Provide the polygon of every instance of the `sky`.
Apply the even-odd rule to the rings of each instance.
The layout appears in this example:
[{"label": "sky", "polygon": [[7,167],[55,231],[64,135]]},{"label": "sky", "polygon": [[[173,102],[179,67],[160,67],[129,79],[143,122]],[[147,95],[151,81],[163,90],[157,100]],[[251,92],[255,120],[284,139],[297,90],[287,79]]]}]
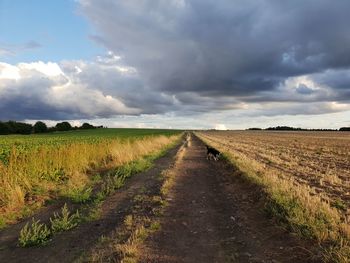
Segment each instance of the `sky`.
[{"label": "sky", "polygon": [[59,121],[69,121],[77,125],[87,121],[94,124],[112,127],[134,127],[200,129],[243,129],[251,127],[263,128],[280,125],[308,128],[335,128],[350,126],[350,26],[350,0],[296,0],[292,1],[264,0],[62,0],[43,1],[0,0],[0,120],[14,120],[32,122],[43,120],[52,125]]}]

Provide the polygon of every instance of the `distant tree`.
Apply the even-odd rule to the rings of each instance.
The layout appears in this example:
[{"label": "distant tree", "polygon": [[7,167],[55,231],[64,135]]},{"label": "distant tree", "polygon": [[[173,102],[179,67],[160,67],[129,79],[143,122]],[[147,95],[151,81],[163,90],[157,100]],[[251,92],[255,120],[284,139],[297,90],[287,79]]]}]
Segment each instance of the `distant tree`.
[{"label": "distant tree", "polygon": [[17,133],[17,125],[15,121],[8,121],[6,124],[9,130],[9,134],[13,134]]},{"label": "distant tree", "polygon": [[57,131],[68,131],[72,129],[72,127],[69,122],[60,122],[62,123],[57,123],[56,126],[55,125]]},{"label": "distant tree", "polygon": [[10,134],[10,129],[7,123],[3,122],[0,122],[0,135],[5,135]]},{"label": "distant tree", "polygon": [[350,131],[350,127],[343,127],[338,130],[340,131]]},{"label": "distant tree", "polygon": [[[276,127],[270,127],[265,129],[265,130],[282,131],[339,131],[336,129],[313,129],[297,128],[285,126],[278,126]],[[345,129],[347,128],[345,127],[344,127]]]},{"label": "distant tree", "polygon": [[35,123],[33,127],[33,132],[36,133],[44,133],[48,131],[48,127],[47,126],[44,122],[40,121],[39,121]]},{"label": "distant tree", "polygon": [[32,131],[33,126],[30,124],[13,121],[8,121],[7,124],[10,130],[10,134],[30,134]]},{"label": "distant tree", "polygon": [[298,131],[302,130],[301,128],[297,128],[286,126],[278,126],[276,127],[270,127],[265,130],[269,130],[284,131]]},{"label": "distant tree", "polygon": [[248,130],[263,130],[260,128],[248,128]]},{"label": "distant tree", "polygon": [[96,127],[88,123],[83,123],[83,125],[79,128],[84,129],[93,129]]},{"label": "distant tree", "polygon": [[24,134],[31,134],[33,129],[33,126],[31,124],[23,123],[19,122],[18,124],[17,122],[17,132],[15,133]]},{"label": "distant tree", "polygon": [[57,131],[56,127],[48,127],[48,132],[53,132]]}]

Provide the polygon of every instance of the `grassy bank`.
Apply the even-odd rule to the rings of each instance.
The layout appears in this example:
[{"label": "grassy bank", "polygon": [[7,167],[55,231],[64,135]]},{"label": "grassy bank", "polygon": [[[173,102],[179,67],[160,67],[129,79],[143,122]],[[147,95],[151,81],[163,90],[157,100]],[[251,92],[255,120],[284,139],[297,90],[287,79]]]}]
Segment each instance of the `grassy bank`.
[{"label": "grassy bank", "polygon": [[19,218],[30,214],[47,200],[62,197],[74,198],[83,196],[88,197],[92,188],[88,188],[96,181],[96,174],[102,169],[108,169],[121,166],[160,150],[177,139],[179,132],[175,131],[168,131],[163,135],[153,131],[148,133],[143,130],[139,130],[140,134],[135,131],[128,136],[118,130],[113,136],[111,131],[103,131],[99,134],[94,130],[92,134],[79,132],[60,135],[22,136],[15,136],[16,140],[11,136],[0,137],[0,142],[4,145],[12,145],[11,151],[0,163],[0,227],[15,221]]},{"label": "grassy bank", "polygon": [[[53,213],[49,221],[50,222],[43,223],[33,218],[31,222],[26,224],[20,232],[18,240],[20,246],[25,247],[45,245],[53,239],[58,232],[67,231],[75,227],[81,222],[92,221],[97,220],[100,216],[100,207],[105,199],[125,184],[126,180],[133,175],[147,170],[153,166],[154,161],[166,154],[168,150],[174,147],[178,144],[181,137],[179,136],[173,136],[171,142],[160,149],[147,155],[111,170],[102,177],[95,181],[96,192],[88,196],[88,198],[84,199],[84,204],[75,205],[76,213],[71,214],[66,203],[62,208],[61,213]],[[80,194],[75,197],[81,200],[85,193],[83,190]]]},{"label": "grassy bank", "polygon": [[160,218],[167,204],[166,200],[169,196],[169,192],[175,183],[174,167],[182,160],[187,147],[190,143],[190,139],[188,135],[185,144],[181,146],[177,152],[174,165],[161,173],[159,179],[161,182],[155,189],[144,189],[134,196],[132,207],[132,213],[125,216],[123,224],[109,235],[101,237],[98,243],[91,251],[83,255],[78,262],[139,262],[140,258],[144,252],[144,242],[148,236],[157,231],[161,228]]}]

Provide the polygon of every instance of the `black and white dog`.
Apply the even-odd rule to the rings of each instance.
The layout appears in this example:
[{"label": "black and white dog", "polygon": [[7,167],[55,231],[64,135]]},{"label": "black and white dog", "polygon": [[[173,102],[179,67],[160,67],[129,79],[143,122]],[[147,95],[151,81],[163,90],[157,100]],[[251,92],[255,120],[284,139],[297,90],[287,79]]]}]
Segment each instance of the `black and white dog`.
[{"label": "black and white dog", "polygon": [[207,154],[207,160],[215,159],[213,160],[218,161],[219,158],[221,153],[217,150],[207,145],[206,144]]}]

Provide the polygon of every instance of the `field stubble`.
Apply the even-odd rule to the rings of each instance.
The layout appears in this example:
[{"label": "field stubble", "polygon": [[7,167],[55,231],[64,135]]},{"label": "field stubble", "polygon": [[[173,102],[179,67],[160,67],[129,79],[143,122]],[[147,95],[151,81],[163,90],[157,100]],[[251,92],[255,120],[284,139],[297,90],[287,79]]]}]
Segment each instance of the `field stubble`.
[{"label": "field stubble", "polygon": [[264,187],[270,199],[266,209],[294,231],[305,237],[315,239],[324,249],[324,256],[326,260],[341,262],[348,262],[350,255],[349,241],[350,237],[350,154],[349,150],[350,140],[350,135],[346,133],[324,132],[246,132],[230,131],[225,132],[213,131],[197,133],[201,138],[224,153],[237,167],[243,171],[250,180]]}]

